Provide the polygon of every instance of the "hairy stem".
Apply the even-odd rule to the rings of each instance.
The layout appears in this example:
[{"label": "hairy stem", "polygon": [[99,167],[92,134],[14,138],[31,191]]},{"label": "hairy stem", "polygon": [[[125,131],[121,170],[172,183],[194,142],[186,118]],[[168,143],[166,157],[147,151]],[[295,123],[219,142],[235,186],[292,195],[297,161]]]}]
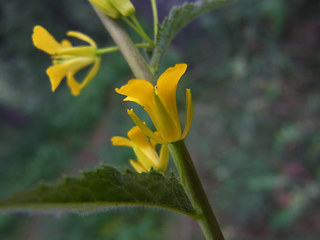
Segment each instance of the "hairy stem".
[{"label": "hairy stem", "polygon": [[182,178],[182,183],[191,201],[199,216],[197,220],[202,229],[207,240],[224,240],[222,232],[214,214],[204,190],[189,153],[185,145],[183,140],[169,144],[168,147],[170,152],[178,169],[179,173]]}]

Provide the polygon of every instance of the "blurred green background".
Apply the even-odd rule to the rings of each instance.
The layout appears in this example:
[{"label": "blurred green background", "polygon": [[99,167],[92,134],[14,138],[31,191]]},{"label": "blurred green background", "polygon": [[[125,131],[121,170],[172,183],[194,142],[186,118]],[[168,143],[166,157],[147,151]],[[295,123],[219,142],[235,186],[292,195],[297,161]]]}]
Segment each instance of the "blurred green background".
[{"label": "blurred green background", "polygon": [[[320,79],[320,2],[316,0],[239,0],[202,17],[185,28],[174,40],[161,65],[162,70],[179,62],[187,62],[189,67],[178,88],[178,102],[184,114],[184,88],[192,88],[194,106],[194,123],[186,141],[227,240],[267,240],[272,239],[303,240],[318,240],[320,235]],[[33,47],[31,37],[33,26],[39,24],[48,29],[60,41],[69,29],[83,32],[94,38],[100,47],[112,45],[112,41],[87,2],[83,1],[16,0],[1,2],[0,19],[0,196],[6,196],[21,190],[32,188],[41,181],[54,182],[66,175],[79,176],[79,169],[92,169],[102,163],[113,165],[121,169],[130,168],[128,159],[134,155],[129,149],[110,146],[110,138],[115,135],[125,135],[133,124],[125,112],[129,105],[122,102],[123,97],[115,94],[114,88],[120,86],[133,76],[120,53],[113,53],[105,56],[99,73],[77,98],[72,96],[64,81],[55,93],[51,93],[49,81],[45,73],[46,68],[51,64],[47,55]],[[155,209],[132,208],[116,208],[109,211],[88,216],[69,215],[55,216],[33,216],[24,214],[0,215],[0,240],[62,240],[113,239],[118,240],[203,239],[196,223],[184,216]],[[138,17],[152,35],[152,16],[148,0],[134,0]],[[184,1],[158,1],[161,20],[173,6]]]}]

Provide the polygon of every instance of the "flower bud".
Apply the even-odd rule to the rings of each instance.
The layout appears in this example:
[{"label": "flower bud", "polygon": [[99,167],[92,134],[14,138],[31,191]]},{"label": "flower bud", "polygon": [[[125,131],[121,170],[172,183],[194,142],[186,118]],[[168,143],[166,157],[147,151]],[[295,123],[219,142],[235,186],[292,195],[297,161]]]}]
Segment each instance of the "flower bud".
[{"label": "flower bud", "polygon": [[112,7],[114,7],[119,11],[121,15],[126,17],[134,13],[135,12],[135,8],[134,7],[130,1],[131,0],[105,0],[108,2],[114,6]]},{"label": "flower bud", "polygon": [[92,4],[103,13],[111,18],[115,19],[119,18],[120,14],[120,12],[107,0],[89,0],[91,4]]}]

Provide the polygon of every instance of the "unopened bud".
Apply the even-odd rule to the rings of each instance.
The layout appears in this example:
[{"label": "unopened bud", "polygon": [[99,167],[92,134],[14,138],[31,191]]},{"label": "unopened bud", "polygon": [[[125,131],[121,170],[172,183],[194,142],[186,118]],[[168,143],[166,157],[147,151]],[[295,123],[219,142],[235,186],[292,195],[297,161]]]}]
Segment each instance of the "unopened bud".
[{"label": "unopened bud", "polygon": [[120,12],[107,0],[89,0],[90,2],[91,3],[103,13],[111,18],[117,19],[120,15]]},{"label": "unopened bud", "polygon": [[113,7],[117,9],[121,14],[121,15],[126,17],[134,13],[135,12],[135,8],[134,7],[130,1],[131,0],[105,0],[107,1],[113,5]]}]

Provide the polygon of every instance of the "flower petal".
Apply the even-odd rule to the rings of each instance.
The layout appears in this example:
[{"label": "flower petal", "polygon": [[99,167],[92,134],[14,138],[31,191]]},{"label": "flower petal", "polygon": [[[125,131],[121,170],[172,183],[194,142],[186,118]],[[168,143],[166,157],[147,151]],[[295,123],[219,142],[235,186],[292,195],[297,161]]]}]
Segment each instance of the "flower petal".
[{"label": "flower petal", "polygon": [[69,36],[77,38],[90,44],[92,47],[97,48],[97,46],[94,40],[88,36],[80,32],[74,31],[68,31],[67,34],[67,36]]},{"label": "flower petal", "polygon": [[172,117],[172,118],[176,120],[176,124],[180,127],[180,123],[177,109],[176,98],[176,91],[177,85],[182,75],[185,73],[187,66],[186,64],[176,64],[175,66],[167,69],[159,78],[157,84],[156,89],[161,100],[164,106],[168,112]]},{"label": "flower petal", "polygon": [[123,146],[132,147],[132,143],[129,139],[119,136],[115,136],[111,138],[111,141],[113,145],[118,146]]},{"label": "flower petal", "polygon": [[100,67],[101,58],[96,58],[94,64],[85,78],[81,84],[81,89],[89,83],[94,77],[97,73]]},{"label": "flower petal", "polygon": [[[158,164],[158,155],[154,148],[152,146],[147,137],[141,130],[138,126],[134,126],[128,133],[128,137],[132,142],[139,152],[138,154],[135,150],[137,156],[140,161],[144,161],[149,163]],[[144,155],[142,157],[141,153],[142,154]],[[146,157],[147,159],[144,158]]]},{"label": "flower petal", "polygon": [[128,96],[123,100],[126,101],[132,101],[137,103],[143,107],[150,117],[157,130],[161,130],[157,127],[161,126],[161,122],[162,120],[159,112],[158,109],[155,99],[154,94],[154,89],[153,85],[149,82],[145,80],[141,79],[134,79],[129,81],[126,85],[122,86],[120,89],[116,88],[116,92],[123,95]]},{"label": "flower petal", "polygon": [[74,77],[74,73],[73,72],[69,72],[67,75],[67,84],[69,87],[71,91],[72,95],[77,96],[80,94],[81,88],[80,84],[76,81]]},{"label": "flower petal", "polygon": [[169,113],[163,104],[158,94],[156,93],[154,98],[157,106],[157,117],[158,118],[152,119],[155,126],[161,136],[162,139],[164,139],[168,142],[174,142],[180,139],[181,135],[181,128],[179,118],[178,119],[174,118],[175,117],[169,114]]},{"label": "flower petal", "polygon": [[139,161],[130,160],[130,162],[133,167],[138,173],[145,172],[148,170],[144,168]]},{"label": "flower petal", "polygon": [[154,168],[158,168],[159,163],[159,159],[157,155],[156,158],[149,158],[145,153],[145,151],[144,151],[133,144],[133,148],[134,152],[138,159],[139,163],[141,163],[142,166],[148,170],[152,167]]},{"label": "flower petal", "polygon": [[128,110],[128,114],[134,122],[141,130],[142,132],[150,138],[154,140],[158,143],[163,143],[163,141],[160,136],[159,133],[155,132],[155,133],[147,127],[145,123],[140,120],[138,116],[134,113],[133,109],[129,109],[131,110]]},{"label": "flower petal", "polygon": [[137,103],[143,107],[148,112],[155,108],[155,103],[153,99],[154,88],[152,84],[149,82],[145,80],[141,79],[131,79],[127,84],[122,86],[120,89],[116,87],[115,91],[120,94],[127,96],[128,97],[123,100],[126,101],[132,101]]},{"label": "flower petal", "polygon": [[188,134],[190,130],[192,122],[193,114],[193,109],[192,98],[191,91],[190,89],[186,89],[186,119],[185,126],[181,139],[184,139]]},{"label": "flower petal", "polygon": [[55,40],[53,36],[44,28],[41,26],[38,25],[34,27],[33,32],[32,38],[34,46],[43,51],[47,53],[52,55],[56,53],[58,51],[63,48],[63,46]]},{"label": "flower petal", "polygon": [[164,172],[166,171],[169,159],[169,152],[168,148],[166,144],[164,144],[161,146],[159,160],[160,160],[159,169],[157,170]]},{"label": "flower petal", "polygon": [[61,44],[63,47],[70,48],[72,47],[72,45],[70,41],[66,39],[63,39],[61,42]]},{"label": "flower petal", "polygon": [[49,77],[51,83],[52,89],[53,93],[54,92],[65,76],[70,72],[75,73],[79,71],[81,69],[92,63],[92,59],[88,58],[75,58],[62,62],[62,63],[51,66],[46,71]]},{"label": "flower petal", "polygon": [[[153,148],[156,148],[156,145],[159,143],[157,142],[152,138],[148,137],[150,138],[150,142]],[[158,131],[154,132],[154,135],[159,138],[161,138],[158,132],[156,132]]]}]

